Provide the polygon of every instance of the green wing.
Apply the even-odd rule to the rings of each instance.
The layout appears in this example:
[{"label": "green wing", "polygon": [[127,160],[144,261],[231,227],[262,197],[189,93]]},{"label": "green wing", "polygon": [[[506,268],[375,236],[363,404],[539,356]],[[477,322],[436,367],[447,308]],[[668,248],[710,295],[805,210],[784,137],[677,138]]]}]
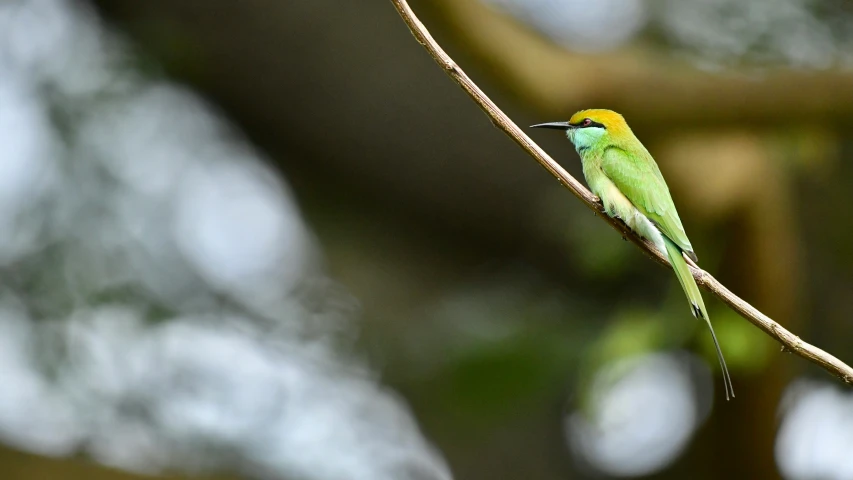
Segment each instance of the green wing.
[{"label": "green wing", "polygon": [[665,236],[695,259],[692,246],[686,234],[660,170],[650,154],[644,151],[639,154],[631,154],[617,147],[610,147],[604,153],[601,166],[603,172],[634,205],[637,209],[653,222]]}]

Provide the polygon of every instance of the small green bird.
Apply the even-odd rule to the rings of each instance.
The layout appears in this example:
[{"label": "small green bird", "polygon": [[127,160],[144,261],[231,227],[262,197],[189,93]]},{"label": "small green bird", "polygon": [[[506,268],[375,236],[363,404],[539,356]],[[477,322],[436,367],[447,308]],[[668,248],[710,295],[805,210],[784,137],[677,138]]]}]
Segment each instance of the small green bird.
[{"label": "small green bird", "polygon": [[600,198],[607,214],[620,219],[639,235],[653,242],[661,251],[666,253],[691,306],[691,312],[695,317],[706,321],[711,333],[722,370],[727,400],[734,395],[731,379],[725,361],[705,307],[700,291],[682,254],[686,255],[696,262],[697,258],[679,217],[665,181],[654,159],[634,134],[621,115],[613,111],[601,109],[592,109],[579,111],[567,122],[557,122],[538,124],[531,127],[565,130],[581,158],[584,175],[591,191]]}]

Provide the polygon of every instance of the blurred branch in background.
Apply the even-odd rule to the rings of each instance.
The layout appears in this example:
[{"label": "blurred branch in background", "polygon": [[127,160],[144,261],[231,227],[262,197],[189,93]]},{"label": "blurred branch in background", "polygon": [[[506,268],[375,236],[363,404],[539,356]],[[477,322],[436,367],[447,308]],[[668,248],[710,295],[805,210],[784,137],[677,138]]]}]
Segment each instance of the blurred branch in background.
[{"label": "blurred branch in background", "polygon": [[[590,100],[620,105],[620,112],[628,116],[642,116],[646,122],[713,123],[736,117],[739,123],[774,124],[790,122],[794,118],[810,118],[820,122],[849,121],[853,113],[853,89],[849,88],[853,75],[843,70],[797,70],[778,67],[771,69],[772,73],[759,81],[747,71],[707,72],[654,48],[638,47],[584,56],[566,54],[565,48],[550,42],[539,33],[520,24],[517,19],[502,13],[477,0],[440,0],[434,3],[460,40],[479,60],[498,73],[493,76],[501,85],[543,112],[557,114],[576,110],[578,104]],[[550,13],[562,23],[563,30],[578,26],[556,8]]]},{"label": "blurred branch in background", "polygon": [[[597,198],[570,175],[514,124],[477,86],[439,45],[416,16],[405,0],[392,0],[393,4],[416,38],[450,77],[464,89],[486,113],[493,122],[583,202],[624,236],[640,247],[649,256],[664,265],[669,265],[668,259],[648,241],[638,236],[622,223],[607,216]],[[697,282],[711,292],[760,329],[783,344],[784,348],[819,365],[848,384],[853,386],[853,369],[832,355],[802,340],[734,294],[712,276],[693,264],[692,270]],[[563,87],[567,92],[572,89]]]}]

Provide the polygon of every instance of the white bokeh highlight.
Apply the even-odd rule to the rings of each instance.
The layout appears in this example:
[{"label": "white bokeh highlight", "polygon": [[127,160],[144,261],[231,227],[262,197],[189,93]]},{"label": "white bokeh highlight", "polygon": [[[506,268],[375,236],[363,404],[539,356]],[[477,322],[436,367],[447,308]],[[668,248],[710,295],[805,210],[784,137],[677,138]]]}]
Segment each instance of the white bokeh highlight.
[{"label": "white bokeh highlight", "polygon": [[166,471],[221,472],[261,479],[352,480],[452,479],[444,460],[422,435],[404,401],[382,385],[362,359],[344,353],[357,332],[357,302],[323,273],[316,245],[284,181],[244,139],[191,92],[165,81],[145,78],[132,68],[134,57],[119,38],[104,29],[82,2],[55,0],[0,3],[0,264],[5,268],[0,285],[0,442],[45,456],[84,455],[103,464],[154,475]]},{"label": "white bokeh highlight", "polygon": [[646,3],[641,0],[488,0],[487,2],[507,12],[531,25],[557,43],[569,49],[584,52],[594,52],[611,50],[621,46],[634,38],[648,22]]},{"label": "white bokeh highlight", "polygon": [[781,415],[782,420],[776,441],[775,456],[783,477],[789,480],[844,480],[853,478],[853,407],[853,395],[848,389],[824,382],[799,380],[788,387],[782,404]]},{"label": "white bokeh highlight", "polygon": [[[686,355],[651,354],[640,357],[623,359],[605,366],[597,372],[590,388],[587,412],[575,412],[566,418],[565,430],[568,441],[576,456],[596,471],[616,477],[632,477],[652,474],[668,466],[686,447],[697,427],[707,415],[707,408],[702,407],[705,402],[698,398],[688,364],[700,364]],[[694,372],[703,372],[703,383],[708,384],[710,380],[707,370],[696,366]]]}]

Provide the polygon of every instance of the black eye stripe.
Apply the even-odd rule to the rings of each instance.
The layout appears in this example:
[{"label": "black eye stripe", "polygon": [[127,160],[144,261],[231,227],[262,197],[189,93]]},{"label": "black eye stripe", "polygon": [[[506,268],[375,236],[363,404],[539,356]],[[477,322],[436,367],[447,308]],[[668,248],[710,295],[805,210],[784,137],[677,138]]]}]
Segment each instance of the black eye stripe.
[{"label": "black eye stripe", "polygon": [[570,124],[574,127],[579,128],[589,128],[596,127],[604,129],[606,129],[605,125],[601,123],[595,121],[591,121],[588,125],[584,125],[584,121],[588,119],[584,119],[576,123]]}]

